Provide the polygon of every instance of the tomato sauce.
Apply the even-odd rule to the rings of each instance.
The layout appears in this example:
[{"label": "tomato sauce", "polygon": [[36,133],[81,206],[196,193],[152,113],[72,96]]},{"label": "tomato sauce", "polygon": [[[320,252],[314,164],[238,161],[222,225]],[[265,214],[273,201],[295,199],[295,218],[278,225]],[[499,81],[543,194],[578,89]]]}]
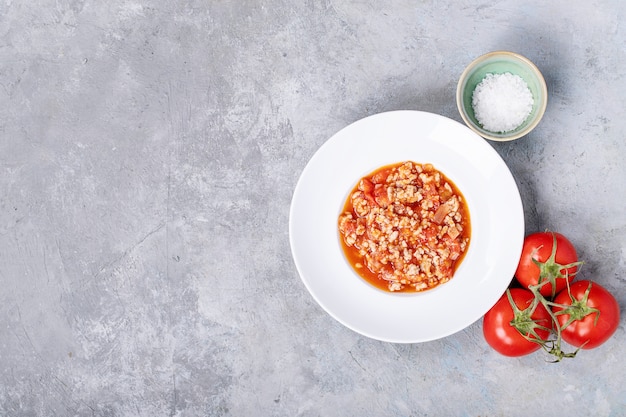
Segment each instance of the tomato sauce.
[{"label": "tomato sauce", "polygon": [[471,227],[469,211],[462,194],[456,185],[430,164],[420,164],[409,161],[381,167],[360,179],[349,195],[339,218],[339,229],[343,250],[347,260],[357,273],[370,284],[384,291],[401,292],[411,292],[427,290],[451,279],[466,254],[470,239]]}]

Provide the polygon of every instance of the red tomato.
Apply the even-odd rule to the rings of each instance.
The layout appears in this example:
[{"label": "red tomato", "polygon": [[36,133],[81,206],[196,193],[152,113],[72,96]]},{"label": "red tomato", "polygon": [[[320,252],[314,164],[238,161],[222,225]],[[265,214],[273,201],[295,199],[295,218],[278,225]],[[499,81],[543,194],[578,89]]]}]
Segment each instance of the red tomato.
[{"label": "red tomato", "polygon": [[[540,344],[526,339],[512,324],[514,321],[527,336],[537,339],[532,333],[532,327],[541,341],[546,339],[550,336],[551,320],[550,314],[542,304],[538,304],[534,312],[529,311],[535,296],[527,289],[514,288],[510,290],[511,297],[519,310],[516,315],[506,293],[497,302],[485,315],[483,319],[483,333],[486,341],[493,349],[505,356],[522,356],[540,349]],[[533,321],[544,328],[538,328],[533,325]]]},{"label": "red tomato", "polygon": [[387,187],[381,184],[376,184],[374,190],[374,197],[376,202],[379,206],[384,208],[388,206],[390,202],[388,195]]},{"label": "red tomato", "polygon": [[360,190],[364,192],[364,193],[368,193],[370,194],[372,193],[374,189],[374,185],[371,181],[366,178],[362,178],[359,183],[358,188]]},{"label": "red tomato", "polygon": [[[569,294],[567,289],[559,293],[553,303],[568,306],[573,306],[571,310],[553,306],[553,310],[562,329],[561,333],[562,339],[571,345],[585,349],[592,349],[604,343],[611,337],[618,327],[620,319],[619,306],[614,296],[607,290],[598,284],[588,281],[582,280],[571,283]],[[567,324],[572,319],[571,323]]]},{"label": "red tomato", "polygon": [[[558,233],[546,232],[539,232],[527,236],[524,241],[521,258],[515,273],[517,280],[525,287],[537,285],[541,275],[541,282],[549,281],[541,287],[540,292],[544,297],[549,296],[553,297],[567,286],[566,277],[568,281],[572,281],[579,265],[577,254],[573,245],[566,237]],[[556,248],[553,247],[556,242]]]},{"label": "red tomato", "polygon": [[388,168],[377,172],[373,175],[371,179],[374,184],[384,184],[387,178],[390,174],[392,170],[392,168]]}]

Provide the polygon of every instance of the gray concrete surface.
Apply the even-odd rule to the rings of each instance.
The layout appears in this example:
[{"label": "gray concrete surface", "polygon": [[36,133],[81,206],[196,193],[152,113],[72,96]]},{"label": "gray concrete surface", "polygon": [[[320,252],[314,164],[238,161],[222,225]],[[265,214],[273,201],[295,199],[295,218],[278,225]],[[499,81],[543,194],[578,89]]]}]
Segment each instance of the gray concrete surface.
[{"label": "gray concrete surface", "polygon": [[381,111],[401,109],[428,110],[460,121],[454,98],[457,77],[472,59],[491,50],[506,49],[525,54],[539,66],[547,79],[550,100],[544,120],[532,134],[514,143],[491,143],[512,169],[523,197],[527,231],[554,229],[569,236],[586,262],[581,276],[601,283],[615,293],[623,310],[626,305],[626,165],[626,26],[626,3],[617,0],[571,1],[393,1],[281,0],[166,1],[10,0],[0,2],[0,416],[520,416],[525,415],[626,416],[625,335],[623,320],[615,336],[601,348],[582,352],[577,359],[551,365],[541,353],[516,359],[501,357],[485,344],[479,322],[446,339],[423,344],[398,345],[370,340],[341,326],[318,306],[302,285],[292,261],[288,240],[288,210],[294,186],[307,161],[327,138],[349,123]]}]

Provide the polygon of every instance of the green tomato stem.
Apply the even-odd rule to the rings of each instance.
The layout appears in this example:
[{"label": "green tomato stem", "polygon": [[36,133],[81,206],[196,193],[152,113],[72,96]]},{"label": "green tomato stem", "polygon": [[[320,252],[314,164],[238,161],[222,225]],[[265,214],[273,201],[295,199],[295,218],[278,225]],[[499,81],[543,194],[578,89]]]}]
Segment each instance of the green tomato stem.
[{"label": "green tomato stem", "polygon": [[[556,278],[565,278],[567,282],[570,275],[568,269],[582,265],[584,262],[579,261],[563,265],[556,262],[557,243],[556,234],[552,232],[553,242],[551,253],[546,262],[541,262],[534,258],[541,246],[537,248],[531,253],[531,260],[539,269],[538,285],[546,282],[551,284],[552,293],[550,298],[554,298],[556,294]],[[565,270],[565,274],[561,272]],[[578,272],[577,270],[574,274]]]},{"label": "green tomato stem", "polygon": [[569,305],[555,304],[561,309],[554,314],[559,315],[569,315],[568,319],[562,327],[563,330],[575,321],[580,320],[589,315],[595,313],[594,326],[597,324],[600,314],[600,310],[589,306],[588,303],[588,298],[593,284],[590,282],[581,299],[579,300],[572,296],[569,282],[567,286],[568,295],[571,301]]}]

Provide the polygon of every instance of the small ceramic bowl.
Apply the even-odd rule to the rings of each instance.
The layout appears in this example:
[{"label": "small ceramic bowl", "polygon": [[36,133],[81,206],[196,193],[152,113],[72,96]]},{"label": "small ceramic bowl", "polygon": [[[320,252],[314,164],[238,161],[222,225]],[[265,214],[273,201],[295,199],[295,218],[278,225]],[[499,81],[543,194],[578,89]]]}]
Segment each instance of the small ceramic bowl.
[{"label": "small ceramic bowl", "polygon": [[[516,53],[505,51],[494,51],[481,56],[468,65],[461,75],[457,87],[456,98],[458,109],[465,123],[474,131],[486,139],[497,141],[510,141],[524,136],[534,129],[543,117],[547,104],[547,86],[541,73],[535,65],[528,59]],[[487,73],[496,74],[509,73],[520,76],[527,84],[533,97],[534,103],[530,114],[522,124],[512,131],[504,132],[494,132],[484,129],[475,116],[472,104],[472,96],[476,87],[485,77]]]}]

